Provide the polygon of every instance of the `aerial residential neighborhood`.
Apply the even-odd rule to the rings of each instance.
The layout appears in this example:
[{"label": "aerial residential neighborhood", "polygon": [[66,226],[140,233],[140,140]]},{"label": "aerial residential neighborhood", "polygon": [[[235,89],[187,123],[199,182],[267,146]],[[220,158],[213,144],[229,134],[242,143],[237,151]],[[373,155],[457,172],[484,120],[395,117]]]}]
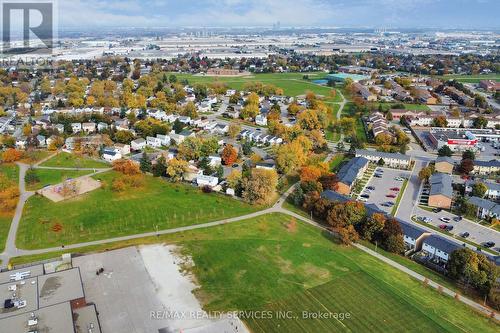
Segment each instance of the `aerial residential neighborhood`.
[{"label": "aerial residential neighborhood", "polygon": [[[49,1],[2,1],[3,39],[0,60],[0,332],[18,333],[204,332],[499,332],[500,313],[500,34],[496,1],[463,1],[464,9],[450,0],[420,3],[368,1],[339,4],[314,0],[288,3],[195,2],[183,5],[157,1],[93,1],[57,2]],[[45,24],[35,29],[28,15],[17,16],[22,10],[37,11]],[[24,31],[7,24],[12,20],[26,25]]]}]

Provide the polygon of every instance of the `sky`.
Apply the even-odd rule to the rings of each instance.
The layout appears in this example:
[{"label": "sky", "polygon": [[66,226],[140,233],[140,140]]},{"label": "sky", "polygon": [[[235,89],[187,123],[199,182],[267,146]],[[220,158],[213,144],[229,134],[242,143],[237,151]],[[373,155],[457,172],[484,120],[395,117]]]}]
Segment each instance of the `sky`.
[{"label": "sky", "polygon": [[282,27],[293,26],[363,27],[389,28],[449,28],[453,29],[500,28],[500,0],[285,0],[132,0],[57,0],[59,11],[59,25],[63,27],[156,27],[193,27],[270,26],[279,21]]}]

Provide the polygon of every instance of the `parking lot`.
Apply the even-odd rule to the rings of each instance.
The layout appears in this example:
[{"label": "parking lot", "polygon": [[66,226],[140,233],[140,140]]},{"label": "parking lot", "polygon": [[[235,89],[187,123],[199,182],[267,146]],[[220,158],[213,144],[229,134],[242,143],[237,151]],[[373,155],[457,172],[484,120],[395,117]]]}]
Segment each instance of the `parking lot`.
[{"label": "parking lot", "polygon": [[[367,204],[371,203],[377,205],[377,207],[386,212],[390,213],[395,205],[397,197],[402,188],[403,180],[397,180],[398,177],[407,178],[411,172],[404,170],[399,170],[382,167],[377,167],[372,177],[366,185],[360,196],[360,200],[366,200]],[[363,195],[368,195],[369,197],[363,199]],[[376,175],[380,175],[380,178]]]}]

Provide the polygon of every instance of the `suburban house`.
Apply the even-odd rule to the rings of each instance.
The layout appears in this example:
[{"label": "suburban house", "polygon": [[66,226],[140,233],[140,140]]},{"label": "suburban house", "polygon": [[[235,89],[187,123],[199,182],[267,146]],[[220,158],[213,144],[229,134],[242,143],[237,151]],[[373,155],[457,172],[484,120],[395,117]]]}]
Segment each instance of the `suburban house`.
[{"label": "suburban house", "polygon": [[412,251],[417,252],[421,250],[423,245],[424,240],[431,235],[431,233],[419,227],[409,223],[402,220],[398,220],[401,227],[403,233],[403,237],[405,245],[405,251]]},{"label": "suburban house", "polygon": [[333,202],[345,202],[350,200],[352,199],[348,197],[337,192],[330,190],[326,190],[321,193],[321,197],[325,199],[329,200]]},{"label": "suburban house", "polygon": [[461,248],[459,245],[444,238],[435,235],[431,235],[423,240],[422,247],[422,252],[432,259],[437,259],[438,261],[446,263],[448,260],[452,252],[456,250]]},{"label": "suburban house", "polygon": [[82,130],[87,133],[94,133],[96,130],[96,124],[94,123],[88,122],[90,123],[82,123]]},{"label": "suburban house", "polygon": [[481,219],[485,219],[490,217],[493,218],[500,218],[500,205],[494,202],[481,198],[473,196],[469,198],[468,202],[473,205],[476,209],[476,216]]},{"label": "suburban house", "polygon": [[209,162],[209,165],[212,167],[217,167],[222,164],[221,163],[222,161],[220,156],[209,156],[208,158]]},{"label": "suburban house", "polygon": [[209,176],[201,174],[196,177],[196,182],[198,186],[203,187],[201,186],[206,186],[215,187],[218,183],[218,179],[217,177]]},{"label": "suburban house", "polygon": [[437,98],[433,97],[428,90],[421,88],[415,88],[414,90],[415,98],[420,102],[426,104],[436,104],[437,102]]},{"label": "suburban house", "polygon": [[340,170],[337,174],[338,181],[335,187],[335,191],[341,194],[349,195],[356,180],[361,177],[367,168],[369,164],[369,160],[364,157],[355,157],[348,162],[349,163],[344,164]]},{"label": "suburban house", "polygon": [[37,135],[36,138],[38,142],[38,146],[43,147],[45,147],[47,145],[46,141],[46,137],[42,135]]},{"label": "suburban house", "polygon": [[97,125],[97,129],[99,132],[105,130],[109,128],[107,127],[109,127],[107,123],[101,122],[100,121]]},{"label": "suburban house", "polygon": [[473,173],[477,174],[486,175],[499,172],[500,170],[500,160],[498,159],[492,159],[494,160],[487,161],[475,160],[474,162],[474,166]]},{"label": "suburban house", "polygon": [[114,146],[121,154],[123,156],[129,154],[130,154],[131,150],[131,146],[127,144],[116,143]]},{"label": "suburban house", "polygon": [[358,82],[354,82],[353,84],[353,88],[356,93],[360,95],[365,100],[369,102],[373,101],[377,101],[377,95],[370,92],[370,90]]},{"label": "suburban house", "polygon": [[119,150],[119,149],[112,147],[108,147],[104,149],[102,157],[105,161],[110,162],[112,162],[118,160],[122,158],[122,156]]},{"label": "suburban house", "polygon": [[170,136],[166,135],[158,134],[157,135],[156,137],[160,140],[162,145],[165,146],[169,146],[170,144]]},{"label": "suburban house", "polygon": [[452,179],[450,175],[443,173],[434,173],[429,180],[430,188],[430,192],[428,202],[429,207],[436,207],[450,209],[453,197]]},{"label": "suburban house", "polygon": [[263,114],[260,114],[255,117],[255,123],[258,125],[263,126],[267,126],[267,116]]},{"label": "suburban house", "polygon": [[146,138],[146,145],[150,147],[154,147],[158,148],[162,146],[162,140],[156,137],[152,137],[148,136]]},{"label": "suburban house", "polygon": [[410,169],[412,160],[413,159],[409,156],[397,153],[391,153],[375,151],[360,149],[356,149],[356,157],[363,157],[367,159],[372,162],[377,163],[382,159],[384,161],[384,165],[395,168],[406,169]]},{"label": "suburban house", "polygon": [[25,149],[25,148],[27,144],[27,138],[26,136],[22,136],[16,139],[16,148],[21,149]]},{"label": "suburban house", "polygon": [[81,131],[82,131],[82,124],[80,123],[71,123],[71,128],[73,133],[77,133]]},{"label": "suburban house", "polygon": [[[494,181],[481,180],[480,182],[484,184],[487,188],[486,192],[485,193],[484,198],[491,200],[496,201],[500,200],[500,183],[492,182]],[[473,191],[473,186],[476,182],[477,181],[470,180],[465,183],[465,194],[471,195],[469,194]]]},{"label": "suburban house", "polygon": [[452,174],[454,167],[455,162],[454,161],[451,157],[445,156],[440,156],[436,159],[435,164],[435,171],[441,173]]},{"label": "suburban house", "polygon": [[131,149],[137,151],[144,149],[146,146],[146,140],[142,138],[139,138],[132,141],[131,142]]}]

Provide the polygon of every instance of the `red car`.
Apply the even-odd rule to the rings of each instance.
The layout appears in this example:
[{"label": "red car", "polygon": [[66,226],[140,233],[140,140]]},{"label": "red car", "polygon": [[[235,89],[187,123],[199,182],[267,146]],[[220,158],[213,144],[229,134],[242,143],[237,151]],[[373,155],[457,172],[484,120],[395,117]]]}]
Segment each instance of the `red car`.
[{"label": "red car", "polygon": [[387,195],[386,196],[386,197],[391,198],[396,198],[396,195],[394,194],[389,194]]},{"label": "red car", "polygon": [[394,191],[398,191],[401,190],[397,187],[392,187],[394,188],[390,188],[390,190]]},{"label": "red car", "polygon": [[446,230],[447,226],[448,225],[443,224],[439,225],[439,228],[444,230],[445,228]]}]

